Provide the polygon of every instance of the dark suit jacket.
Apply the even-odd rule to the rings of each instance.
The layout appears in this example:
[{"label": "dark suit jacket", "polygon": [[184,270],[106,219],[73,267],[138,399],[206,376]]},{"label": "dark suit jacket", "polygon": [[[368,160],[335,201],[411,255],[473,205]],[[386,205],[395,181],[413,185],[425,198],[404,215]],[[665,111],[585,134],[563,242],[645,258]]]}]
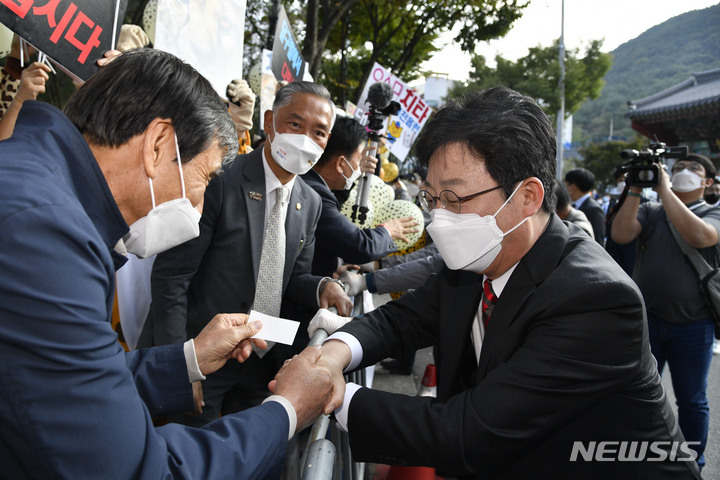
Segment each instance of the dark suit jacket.
[{"label": "dark suit jacket", "polygon": [[182,345],[172,345],[124,353],[111,326],[115,267],[123,262],[112,248],[128,229],[99,167],[82,135],[60,111],[47,103],[30,101],[24,103],[13,137],[0,143],[0,362],[0,477],[11,479],[42,478],[104,479],[115,478],[226,478],[231,471],[234,478],[278,478],[287,445],[289,423],[283,406],[274,401],[238,414],[228,415],[200,430],[173,424],[154,429],[151,415],[176,413],[192,409],[192,396]]},{"label": "dark suit jacket", "polygon": [[[157,256],[151,277],[152,299],[151,309],[155,344],[179,343],[193,337],[218,313],[247,313],[252,307],[265,227],[265,201],[266,197],[262,150],[258,149],[248,155],[239,155],[224,173],[211,181],[206,191],[199,237]],[[314,250],[314,234],[321,210],[320,198],[300,178],[296,178],[289,201],[285,226],[286,234],[286,250],[283,283],[283,305],[287,299],[317,308],[316,291],[320,278],[309,274]],[[301,325],[296,342],[303,346],[307,344],[307,333]]]},{"label": "dark suit jacket", "polygon": [[595,239],[600,245],[604,245],[604,241],[606,230],[606,226],[605,222],[606,218],[603,210],[599,203],[591,196],[585,200],[578,210],[583,211],[592,225]]},{"label": "dark suit jacket", "polygon": [[433,466],[445,474],[469,478],[550,478],[699,478],[695,462],[569,462],[574,442],[627,440],[636,441],[683,441],[663,389],[649,348],[642,296],[633,282],[585,232],[553,215],[544,233],[516,267],[494,309],[482,348],[479,364],[475,363],[470,330],[482,293],[482,275],[445,269],[418,288],[341,328],[358,338],[364,350],[361,366],[435,344],[438,379],[437,399],[404,396],[362,388],[354,395],[349,408],[349,435],[354,458],[360,461]]},{"label": "dark suit jacket", "polygon": [[322,200],[322,211],[316,232],[316,244],[314,257],[312,265],[312,273],[317,275],[330,276],[336,271],[339,257],[346,263],[362,264],[379,259],[397,250],[396,246],[389,233],[384,227],[368,228],[359,228],[340,212],[340,204],[335,196],[317,172],[312,170],[301,177],[305,182],[319,194]]}]

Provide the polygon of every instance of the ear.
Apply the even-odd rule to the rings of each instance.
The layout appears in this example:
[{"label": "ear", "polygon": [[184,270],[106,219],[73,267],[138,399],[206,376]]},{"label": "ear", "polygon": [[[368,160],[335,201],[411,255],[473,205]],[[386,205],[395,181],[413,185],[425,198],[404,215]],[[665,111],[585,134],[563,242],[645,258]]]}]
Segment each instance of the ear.
[{"label": "ear", "polygon": [[143,144],[143,160],[146,173],[149,178],[155,178],[156,172],[160,164],[164,161],[175,159],[176,155],[174,134],[175,130],[170,119],[154,118],[141,135],[144,135]]},{"label": "ear", "polygon": [[[339,155],[335,157],[334,157],[332,161],[334,165],[336,172],[344,176],[343,170],[341,164],[342,163],[344,163],[343,159],[347,158],[343,155]],[[349,164],[349,160],[348,158],[348,162]]]},{"label": "ear", "polygon": [[274,137],[273,118],[273,110],[266,110],[264,113],[264,122],[263,124],[265,133],[268,140],[270,137],[270,133],[272,132]]},{"label": "ear", "polygon": [[524,181],[517,193],[522,193],[523,202],[522,206],[523,214],[528,217],[534,215],[537,211],[541,209],[545,195],[543,184],[537,177],[530,177]]}]

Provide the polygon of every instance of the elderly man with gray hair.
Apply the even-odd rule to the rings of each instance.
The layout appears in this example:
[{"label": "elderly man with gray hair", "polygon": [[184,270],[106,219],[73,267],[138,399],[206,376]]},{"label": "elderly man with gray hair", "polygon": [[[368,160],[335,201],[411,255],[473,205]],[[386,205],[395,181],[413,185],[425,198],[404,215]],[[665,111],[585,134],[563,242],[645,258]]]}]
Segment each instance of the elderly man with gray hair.
[{"label": "elderly man with gray hair", "polygon": [[[228,311],[246,313],[252,310],[268,315],[289,317],[286,312],[289,300],[313,308],[335,306],[339,312],[350,313],[352,304],[340,284],[333,280],[310,274],[315,244],[315,232],[321,209],[321,198],[298,176],[309,171],[322,154],[334,122],[335,108],[327,90],[320,85],[308,82],[293,82],[278,90],[272,110],[264,112],[264,125],[268,140],[263,148],[246,155],[240,155],[224,174],[210,182],[205,197],[199,237],[158,256],[154,264],[151,279],[152,298],[151,317],[146,324],[156,345],[182,343],[202,329],[215,314]],[[224,414],[240,411],[259,404],[270,394],[267,385],[285,360],[302,349],[308,342],[305,325],[300,327],[294,346],[277,344],[266,350],[258,350],[243,364],[230,363],[202,382],[204,405],[200,414],[171,417],[173,421],[190,425],[202,425]]]}]

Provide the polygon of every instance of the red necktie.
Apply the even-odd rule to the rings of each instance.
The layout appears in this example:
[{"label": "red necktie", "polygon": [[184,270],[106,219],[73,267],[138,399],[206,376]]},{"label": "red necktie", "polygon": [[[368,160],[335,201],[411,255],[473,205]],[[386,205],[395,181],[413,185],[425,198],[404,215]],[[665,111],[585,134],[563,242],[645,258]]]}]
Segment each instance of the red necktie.
[{"label": "red necktie", "polygon": [[498,299],[494,293],[489,279],[486,278],[484,282],[483,288],[482,303],[482,317],[484,326],[487,330],[488,323],[493,310],[494,306]]}]

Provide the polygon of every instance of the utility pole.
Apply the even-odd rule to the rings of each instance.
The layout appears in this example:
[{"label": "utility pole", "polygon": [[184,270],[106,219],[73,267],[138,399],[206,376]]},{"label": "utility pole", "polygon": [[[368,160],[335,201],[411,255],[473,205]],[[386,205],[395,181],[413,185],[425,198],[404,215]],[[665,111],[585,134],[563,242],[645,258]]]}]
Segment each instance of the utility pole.
[{"label": "utility pole", "polygon": [[556,173],[559,180],[563,180],[563,134],[565,110],[564,86],[565,80],[565,73],[564,58],[565,54],[564,37],[564,0],[562,0],[561,23],[561,34],[559,42],[559,55],[560,77],[559,81],[560,101],[560,109],[557,114],[557,171]]}]

